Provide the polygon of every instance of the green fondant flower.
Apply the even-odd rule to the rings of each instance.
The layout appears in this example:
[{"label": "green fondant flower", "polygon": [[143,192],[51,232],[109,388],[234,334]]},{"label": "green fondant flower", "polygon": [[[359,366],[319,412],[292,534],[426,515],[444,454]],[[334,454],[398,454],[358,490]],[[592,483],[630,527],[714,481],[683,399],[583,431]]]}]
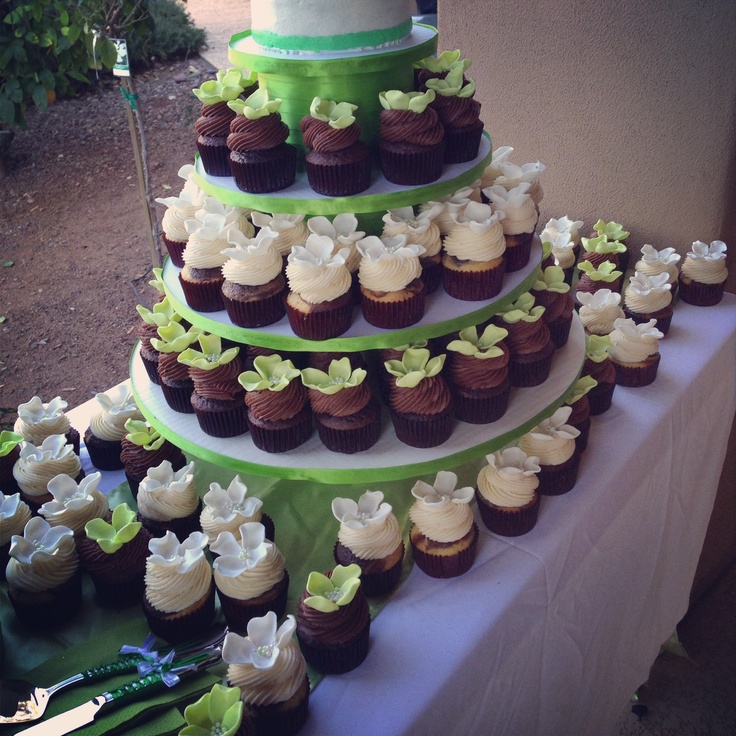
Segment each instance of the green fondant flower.
[{"label": "green fondant flower", "polygon": [[465,69],[461,61],[452,65],[445,78],[430,78],[425,83],[426,87],[436,92],[437,94],[448,97],[454,96],[462,98],[472,97],[476,88],[474,80],[470,80],[464,84],[464,73]]},{"label": "green fondant flower", "polygon": [[155,450],[161,447],[165,440],[165,438],[159,434],[159,432],[149,425],[146,421],[133,419],[128,419],[124,426],[128,433],[125,438],[132,443],[141,447],[147,450]]},{"label": "green fondant flower", "polygon": [[304,604],[321,612],[336,612],[340,607],[347,606],[353,599],[360,585],[361,568],[355,563],[348,566],[337,565],[333,570],[331,577],[317,572],[310,572],[305,590],[311,595],[304,600]]},{"label": "green fondant flower", "polygon": [[498,313],[506,323],[513,324],[520,322],[536,322],[541,318],[545,310],[544,306],[538,305],[535,306],[535,300],[533,296],[530,292],[525,292],[519,296],[517,300],[498,312]]},{"label": "green fondant flower", "polygon": [[205,370],[211,370],[229,363],[236,358],[239,352],[239,347],[234,347],[223,351],[220,336],[212,334],[199,334],[197,338],[202,352],[189,348],[182,350],[176,361],[185,365],[199,368]]},{"label": "green fondant flower", "polygon": [[626,246],[617,240],[610,240],[605,233],[603,233],[594,238],[581,237],[581,244],[585,251],[593,253],[599,253],[603,254],[610,253],[622,253],[626,251]]},{"label": "green fondant flower", "polygon": [[100,518],[92,519],[85,524],[85,531],[88,537],[97,542],[102,550],[108,554],[115,553],[126,543],[134,539],[142,526],[141,522],[136,521],[136,512],[131,509],[127,503],[122,503],[113,510],[111,524]]},{"label": "green fondant flower", "polygon": [[473,356],[482,360],[501,356],[505,352],[497,345],[509,334],[506,329],[492,325],[488,325],[479,338],[477,328],[473,326],[464,329],[458,333],[460,339],[454,340],[447,345],[447,349],[469,356]]},{"label": "green fondant flower", "polygon": [[597,385],[599,382],[590,376],[583,376],[576,382],[564,402],[569,405],[578,401]]},{"label": "green fondant flower", "polygon": [[602,281],[608,283],[613,283],[622,275],[621,271],[616,270],[616,265],[612,262],[608,261],[604,261],[596,267],[589,261],[581,261],[578,265],[579,270],[584,272],[594,281]]},{"label": "green fondant flower", "polygon": [[593,227],[597,233],[606,235],[610,240],[625,240],[630,235],[629,231],[624,230],[622,225],[613,221],[609,222],[599,219]]},{"label": "green fondant flower", "polygon": [[163,280],[163,268],[153,268],[152,272],[154,276],[149,282],[149,286],[150,285],[160,293],[162,294],[165,292]]},{"label": "green fondant flower", "polygon": [[367,374],[365,370],[361,368],[352,369],[349,358],[344,357],[338,360],[332,360],[326,373],[315,368],[306,368],[301,371],[302,382],[307,388],[316,390],[328,395],[334,394],[344,389],[357,387],[363,382]]},{"label": "green fondant flower", "polygon": [[216,79],[206,81],[198,88],[192,90],[195,96],[204,104],[210,105],[235,100],[241,95],[245,88],[255,81],[251,73],[244,77],[242,69],[218,70]]},{"label": "green fondant flower", "polygon": [[548,291],[558,293],[566,293],[570,290],[570,286],[565,281],[565,274],[562,268],[558,266],[550,266],[545,269],[541,270],[532,288],[537,291]]},{"label": "green fondant flower", "polygon": [[228,106],[238,114],[244,115],[247,118],[252,120],[265,117],[278,111],[282,101],[280,98],[269,99],[268,93],[265,88],[260,88],[245,100],[235,99],[228,101]]},{"label": "green fondant flower", "polygon": [[430,359],[430,351],[424,348],[410,348],[405,351],[401,361],[395,360],[386,361],[384,365],[387,371],[396,378],[396,386],[414,388],[424,379],[437,375],[442,370],[446,357],[445,353]]},{"label": "green fondant flower", "polygon": [[337,102],[330,100],[314,97],[310,107],[310,115],[316,119],[328,123],[331,128],[338,129],[343,129],[347,128],[355,122],[354,112],[357,108],[357,106],[347,102]]},{"label": "green fondant flower", "polygon": [[379,101],[383,108],[387,110],[410,110],[416,113],[422,113],[435,98],[435,92],[432,90],[428,90],[424,93],[413,91],[408,93],[398,90],[391,90],[379,93]]},{"label": "green fondant flower", "polygon": [[205,694],[198,700],[185,708],[184,716],[188,724],[178,732],[180,736],[235,736],[242,722],[243,710],[243,703],[240,699],[240,688],[215,684],[210,692]]},{"label": "green fondant flower", "polygon": [[542,243],[542,263],[552,254],[553,247],[553,243],[544,241]]},{"label": "green fondant flower", "polygon": [[167,324],[159,327],[157,331],[159,338],[151,338],[151,344],[155,350],[164,353],[180,353],[192,344],[202,332],[201,328],[193,327],[187,329],[177,321],[172,321]]},{"label": "green fondant flower", "polygon": [[449,70],[455,64],[461,63],[465,71],[471,66],[471,61],[467,59],[461,59],[461,53],[459,49],[453,51],[443,51],[440,55],[427,57],[421,60],[414,65],[418,68],[423,68],[434,73],[443,73]]},{"label": "green fondant flower", "polygon": [[136,309],[139,315],[144,322],[149,325],[154,325],[158,327],[164,326],[168,324],[172,321],[181,321],[181,316],[176,313],[173,308],[167,296],[155,304],[150,310],[142,305],[136,305]]},{"label": "green fondant flower", "polygon": [[18,445],[23,441],[23,437],[20,435],[14,432],[6,430],[2,430],[0,433],[0,457],[6,456]]},{"label": "green fondant flower", "polygon": [[248,391],[261,390],[281,391],[287,387],[290,382],[301,375],[300,371],[296,368],[290,360],[282,360],[279,354],[257,356],[254,360],[254,370],[246,371],[240,374],[238,378],[239,383]]},{"label": "green fondant flower", "polygon": [[611,341],[610,336],[606,335],[605,336],[591,335],[586,334],[585,338],[586,348],[586,359],[589,359],[596,363],[600,363],[608,358],[608,351],[611,346]]}]

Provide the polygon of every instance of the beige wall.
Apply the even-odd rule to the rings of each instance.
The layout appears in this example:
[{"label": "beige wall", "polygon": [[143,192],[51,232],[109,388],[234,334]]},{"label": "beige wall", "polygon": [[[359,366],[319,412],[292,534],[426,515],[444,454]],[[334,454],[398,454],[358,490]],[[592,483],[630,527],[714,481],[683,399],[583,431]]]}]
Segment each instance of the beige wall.
[{"label": "beige wall", "polygon": [[732,0],[628,0],[588,2],[581,0],[439,0],[440,50],[459,48],[473,63],[469,74],[476,79],[482,115],[495,147],[511,144],[515,150],[512,159],[517,164],[539,160],[546,164],[541,221],[565,214],[591,225],[600,217],[621,222],[632,232],[631,242],[637,248],[646,243],[686,251],[693,241],[723,239],[730,247],[730,290],[736,292],[736,2]]}]

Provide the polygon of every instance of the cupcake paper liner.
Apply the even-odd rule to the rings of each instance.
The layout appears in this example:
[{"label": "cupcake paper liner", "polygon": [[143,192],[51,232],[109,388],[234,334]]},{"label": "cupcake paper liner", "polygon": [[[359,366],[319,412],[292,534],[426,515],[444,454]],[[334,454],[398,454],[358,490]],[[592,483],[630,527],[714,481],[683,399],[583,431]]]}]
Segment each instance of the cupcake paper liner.
[{"label": "cupcake paper liner", "polygon": [[251,599],[238,599],[228,596],[217,588],[217,595],[225,620],[230,630],[244,634],[247,630],[248,623],[251,619],[264,616],[270,611],[274,611],[279,620],[285,612],[287,601],[289,582],[288,572],[284,570],[284,576],[281,581],[259,596]]},{"label": "cupcake paper liner", "polygon": [[536,524],[542,495],[535,493],[532,501],[524,506],[513,508],[500,507],[490,502],[476,488],[475,497],[483,523],[488,530],[498,535],[510,537],[520,536],[529,532]]},{"label": "cupcake paper liner", "polygon": [[722,299],[725,290],[726,280],[718,284],[709,284],[701,283],[680,275],[679,282],[679,293],[681,300],[691,305],[704,307],[717,305]]},{"label": "cupcake paper liner", "polygon": [[[195,281],[183,278],[180,272],[179,279],[186,302],[191,309],[201,312],[211,312],[220,311],[225,309],[221,289],[224,278],[221,274],[206,280],[200,281]],[[211,269],[211,270],[219,272],[219,269]]]},{"label": "cupcake paper liner", "polygon": [[164,233],[162,236],[162,240],[170,257],[173,264],[174,265],[179,268],[183,268],[185,264],[183,260],[183,253],[186,246],[186,242],[170,240]]},{"label": "cupcake paper liner", "polygon": [[511,389],[510,381],[506,380],[500,386],[489,389],[474,390],[456,386],[452,387],[455,411],[455,415],[458,420],[473,424],[487,424],[498,420],[506,413],[508,406]]},{"label": "cupcake paper liner", "polygon": [[146,530],[154,537],[160,538],[164,536],[167,531],[172,531],[180,541],[186,539],[192,532],[201,530],[199,519],[202,508],[202,501],[200,500],[195,511],[185,517],[175,518],[163,521],[155,520],[146,517],[140,513],[136,516]]},{"label": "cupcake paper liner", "polygon": [[417,279],[408,286],[404,293],[404,298],[394,300],[388,299],[378,299],[373,296],[373,292],[362,289],[361,309],[365,320],[372,325],[384,329],[401,329],[417,323],[423,318],[425,305],[423,283],[420,291],[409,288],[420,279]]},{"label": "cupcake paper liner", "polygon": [[[415,543],[414,538],[415,526],[410,533],[411,545],[415,564],[426,574],[435,578],[448,578],[460,576],[471,568],[475,560],[479,535],[479,530],[475,521],[470,531],[466,536],[466,546],[460,548],[458,552],[453,554],[433,554],[422,549]],[[450,546],[458,542],[438,546]]]},{"label": "cupcake paper liner", "polygon": [[206,173],[212,176],[224,177],[231,175],[229,159],[230,151],[226,143],[226,137],[219,139],[211,137],[207,140],[213,142],[204,142],[201,136],[197,141],[197,146],[202,164]]},{"label": "cupcake paper liner", "polygon": [[314,305],[315,308],[307,312],[295,308],[286,300],[286,312],[291,328],[295,335],[303,339],[319,341],[337,337],[348,330],[352,322],[353,301],[350,291],[333,302]]},{"label": "cupcake paper liner", "polygon": [[484,124],[479,120],[475,125],[457,129],[445,128],[445,147],[443,159],[445,164],[452,164],[468,162],[474,159],[478,155]]},{"label": "cupcake paper liner", "polygon": [[454,423],[454,409],[451,403],[443,412],[435,415],[401,414],[391,410],[390,414],[397,439],[407,445],[420,448],[426,448],[438,446],[447,440],[451,435]]},{"label": "cupcake paper liner", "polygon": [[540,385],[546,381],[550,372],[555,350],[554,342],[550,339],[545,347],[536,353],[516,355],[512,353],[509,363],[509,377],[512,387],[531,387]]},{"label": "cupcake paper liner", "polygon": [[660,360],[660,353],[658,352],[641,363],[629,364],[621,363],[612,358],[611,359],[616,371],[616,385],[635,388],[650,385],[656,378],[657,373]]},{"label": "cupcake paper liner", "polygon": [[500,292],[503,286],[505,270],[505,264],[504,259],[500,259],[500,265],[477,271],[455,269],[448,266],[447,262],[452,260],[451,256],[445,255],[443,262],[444,266],[442,276],[445,291],[451,297],[466,301],[482,301],[493,298]]},{"label": "cupcake paper liner", "polygon": [[195,390],[191,398],[191,405],[197,418],[200,429],[207,435],[222,438],[238,436],[247,432],[248,428],[245,405],[241,396],[228,400],[203,399]]},{"label": "cupcake paper liner", "polygon": [[309,408],[306,404],[296,416],[288,420],[268,422],[261,422],[254,418],[250,411],[247,416],[249,428],[253,442],[257,448],[266,452],[275,453],[285,452],[301,445],[312,435],[312,416]]},{"label": "cupcake paper liner", "polygon": [[[403,541],[394,553],[385,559],[367,560],[358,557],[338,541],[335,545],[333,555],[336,563],[345,566],[355,563],[361,567],[361,586],[366,596],[371,597],[383,595],[393,590],[400,581],[403,570],[403,561],[405,549]],[[395,557],[396,561],[389,567],[385,567],[387,559]]]},{"label": "cupcake paper liner", "polygon": [[90,429],[87,429],[84,436],[84,440],[92,465],[99,470],[107,471],[118,470],[124,467],[123,463],[120,457],[121,451],[121,441],[102,440],[93,435]]},{"label": "cupcake paper liner", "polygon": [[19,621],[25,627],[44,631],[56,628],[72,619],[81,608],[82,600],[82,575],[78,570],[68,581],[54,588],[43,591],[30,592],[18,589],[11,585],[8,586],[8,597]]},{"label": "cupcake paper liner", "polygon": [[178,643],[197,636],[212,623],[215,615],[215,588],[214,581],[212,581],[208,593],[199,601],[182,612],[166,613],[159,611],[152,606],[144,594],[142,605],[143,611],[152,633],[170,643]]},{"label": "cupcake paper liner", "polygon": [[351,454],[369,449],[378,441],[381,431],[381,411],[378,403],[375,399],[362,410],[355,415],[346,417],[333,417],[326,415],[315,414],[315,421],[320,440],[329,451]]},{"label": "cupcake paper liner", "polygon": [[389,143],[382,141],[379,148],[380,158],[380,165],[385,179],[394,184],[415,186],[430,183],[437,180],[442,174],[444,159],[444,141],[432,146],[419,146],[411,144]]},{"label": "cupcake paper liner", "polygon": [[539,482],[538,492],[543,495],[554,496],[561,495],[570,491],[575,485],[577,478],[580,459],[580,455],[576,450],[569,459],[560,465],[544,465],[540,463]]},{"label": "cupcake paper liner", "polygon": [[613,395],[616,385],[615,383],[607,384],[600,383],[587,394],[590,407],[590,413],[593,417],[604,413],[611,407]]},{"label": "cupcake paper liner", "polygon": [[282,143],[277,148],[261,151],[231,152],[229,161],[230,171],[239,189],[250,193],[264,193],[281,190],[294,184],[296,173],[297,149],[288,143]]},{"label": "cupcake paper liner", "polygon": [[321,644],[306,636],[297,628],[297,637],[303,655],[308,664],[324,674],[341,674],[357,668],[365,659],[368,653],[370,633],[370,620],[365,628],[352,640],[341,645],[332,646]]},{"label": "cupcake paper liner", "polygon": [[285,315],[284,293],[280,292],[262,300],[256,299],[245,301],[238,301],[230,298],[223,294],[224,305],[230,319],[235,325],[248,328],[256,328],[266,326],[279,321]]},{"label": "cupcake paper liner", "polygon": [[528,264],[531,253],[532,240],[534,232],[506,236],[506,249],[504,253],[505,271],[509,273],[517,271],[523,268]]},{"label": "cupcake paper liner", "polygon": [[171,409],[177,412],[190,414],[194,412],[191,402],[191,396],[195,386],[191,380],[177,381],[172,382],[164,379],[160,379],[159,384],[166,402]]},{"label": "cupcake paper liner", "polygon": [[371,182],[372,165],[370,151],[366,146],[365,157],[360,160],[330,163],[318,163],[319,157],[307,153],[306,162],[306,169],[309,185],[316,192],[325,196],[338,197],[351,196],[364,191],[370,186]]}]

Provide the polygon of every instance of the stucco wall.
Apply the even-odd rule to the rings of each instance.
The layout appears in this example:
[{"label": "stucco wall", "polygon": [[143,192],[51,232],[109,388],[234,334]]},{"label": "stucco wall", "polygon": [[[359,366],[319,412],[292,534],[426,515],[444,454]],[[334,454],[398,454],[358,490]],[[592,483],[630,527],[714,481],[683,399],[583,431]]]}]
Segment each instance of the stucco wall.
[{"label": "stucco wall", "polygon": [[723,239],[729,246],[729,291],[736,290],[736,4],[733,0],[637,0],[602,2],[575,0],[523,0],[513,3],[500,0],[439,0],[440,50],[458,48],[473,61],[469,74],[476,79],[483,120],[495,146],[514,146],[513,163],[541,160],[549,168],[542,180],[545,192],[540,221],[566,214],[590,225],[600,217],[621,222],[632,232],[632,245],[672,246],[684,253],[693,241]]}]

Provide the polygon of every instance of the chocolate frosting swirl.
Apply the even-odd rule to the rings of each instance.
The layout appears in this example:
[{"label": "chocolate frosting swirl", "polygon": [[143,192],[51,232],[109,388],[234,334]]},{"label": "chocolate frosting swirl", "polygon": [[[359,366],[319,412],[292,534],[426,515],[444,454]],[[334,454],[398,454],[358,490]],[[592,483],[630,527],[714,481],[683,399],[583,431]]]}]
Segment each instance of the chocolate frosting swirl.
[{"label": "chocolate frosting swirl", "polygon": [[329,396],[315,389],[308,389],[308,398],[312,409],[315,414],[325,414],[336,417],[343,417],[352,415],[362,410],[369,402],[372,396],[369,386],[364,382],[353,388],[347,388]]},{"label": "chocolate frosting swirl", "polygon": [[587,395],[583,395],[580,399],[570,404],[565,404],[572,409],[572,411],[566,423],[569,425],[576,427],[587,419],[590,415],[590,409],[588,397]]},{"label": "chocolate frosting swirl", "polygon": [[440,122],[436,111],[428,107],[423,113],[418,113],[408,110],[382,110],[379,117],[381,138],[387,142],[396,143],[402,142],[422,146],[431,146],[440,143],[444,137],[444,128]]},{"label": "chocolate frosting swirl", "polygon": [[166,381],[172,382],[189,381],[189,370],[187,366],[178,362],[178,353],[172,352],[170,353],[160,353],[158,365],[158,372],[160,377]]},{"label": "chocolate frosting swirl", "polygon": [[613,364],[609,358],[598,363],[586,357],[581,374],[595,379],[600,384],[611,384],[615,382],[616,378],[616,372]]},{"label": "chocolate frosting swirl", "polygon": [[302,383],[292,380],[286,388],[280,391],[271,391],[267,389],[246,392],[245,403],[248,408],[256,418],[262,421],[269,421],[288,420],[301,411],[306,401],[306,390]]},{"label": "chocolate frosting swirl", "polygon": [[226,102],[219,102],[212,105],[202,105],[201,112],[201,116],[195,121],[195,130],[200,136],[207,137],[226,137],[230,131],[230,123],[237,114],[228,107]]},{"label": "chocolate frosting swirl", "polygon": [[131,541],[124,544],[114,553],[110,554],[103,551],[97,542],[86,537],[78,545],[79,553],[83,568],[94,577],[105,577],[110,581],[132,577],[137,570],[142,580],[145,570],[145,561],[149,554],[148,545],[152,535],[142,526],[138,533]]},{"label": "chocolate frosting swirl", "polygon": [[242,394],[243,390],[237,379],[242,370],[240,362],[237,358],[212,370],[206,370],[193,366],[189,367],[189,374],[194,383],[195,390],[201,397],[218,400],[228,400]]},{"label": "chocolate frosting swirl", "polygon": [[320,153],[329,153],[343,150],[355,144],[360,138],[360,127],[355,123],[343,129],[334,129],[327,122],[318,120],[310,116],[305,116],[299,124],[303,134],[303,141],[306,147]]},{"label": "chocolate frosting swirl", "polygon": [[451,400],[451,394],[445,381],[441,376],[437,375],[423,379],[415,388],[398,387],[394,380],[390,388],[389,402],[392,409],[401,414],[433,415],[442,413],[447,407]]},{"label": "chocolate frosting swirl", "polygon": [[547,290],[533,290],[532,293],[535,298],[535,303],[545,307],[545,311],[543,318],[548,324],[562,317],[571,316],[573,308],[573,300],[570,292],[561,293]]},{"label": "chocolate frosting swirl", "polygon": [[142,347],[150,349],[152,344],[150,342],[151,338],[158,338],[157,327],[156,325],[151,325],[143,321],[141,321],[138,326],[137,335],[141,341]]},{"label": "chocolate frosting swirl", "polygon": [[273,113],[267,116],[253,120],[241,115],[236,116],[230,123],[230,133],[227,138],[227,145],[232,151],[239,152],[258,150],[269,150],[277,147],[287,140],[289,133],[288,126],[283,122],[279,113]]},{"label": "chocolate frosting swirl", "polygon": [[144,477],[148,468],[155,467],[161,464],[164,460],[168,460],[174,464],[181,458],[181,450],[166,440],[158,449],[148,450],[131,442],[124,437],[121,441],[122,448],[120,457],[125,466],[126,472],[134,478]]},{"label": "chocolate frosting swirl", "polygon": [[307,606],[303,601],[310,595],[306,590],[302,595],[298,605],[296,614],[298,631],[304,635],[319,642],[335,646],[340,645],[353,639],[370,624],[370,614],[366,599],[360,588],[351,602],[346,606],[340,607],[337,611],[325,613]]},{"label": "chocolate frosting swirl", "polygon": [[443,126],[450,128],[462,128],[474,125],[480,120],[480,114],[481,104],[473,98],[465,98],[454,96],[449,96],[437,95],[431,106],[437,111],[439,119]]},{"label": "chocolate frosting swirl", "polygon": [[547,344],[550,339],[549,329],[543,320],[540,319],[534,322],[525,322],[521,321],[514,324],[508,324],[502,323],[509,333],[506,339],[509,349],[512,354],[525,354],[537,352],[543,348]]},{"label": "chocolate frosting swirl", "polygon": [[503,355],[494,358],[482,359],[453,352],[448,358],[448,366],[450,381],[456,385],[470,389],[486,389],[500,386],[508,377],[509,350],[504,346],[500,346],[504,351]]}]

